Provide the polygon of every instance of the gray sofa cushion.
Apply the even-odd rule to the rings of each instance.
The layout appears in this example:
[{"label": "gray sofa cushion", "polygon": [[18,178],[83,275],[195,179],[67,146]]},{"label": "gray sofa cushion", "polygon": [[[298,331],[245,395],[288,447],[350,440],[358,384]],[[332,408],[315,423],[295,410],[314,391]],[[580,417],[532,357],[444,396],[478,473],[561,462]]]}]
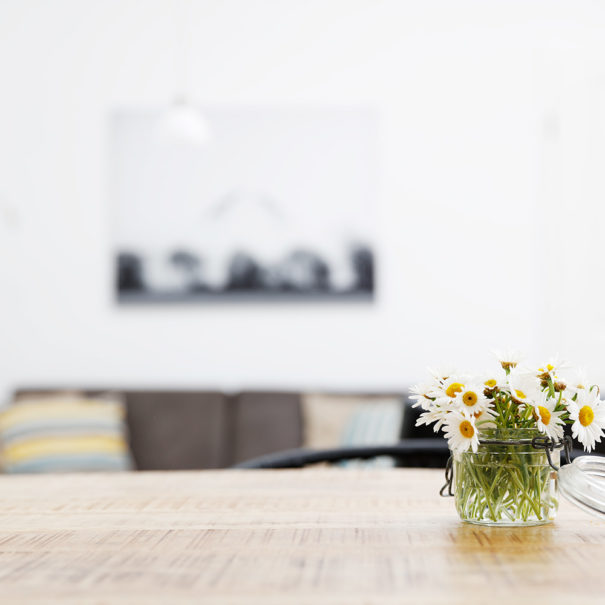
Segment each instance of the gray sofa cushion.
[{"label": "gray sofa cushion", "polygon": [[299,393],[261,392],[243,392],[234,398],[232,409],[232,429],[233,441],[232,448],[233,456],[229,463],[234,464],[265,454],[302,446],[301,398]]},{"label": "gray sofa cushion", "polygon": [[166,470],[220,468],[225,466],[229,456],[227,451],[229,446],[225,439],[227,431],[227,402],[224,395],[216,392],[142,391],[126,391],[128,425],[130,430],[130,443],[133,456],[139,470]]}]

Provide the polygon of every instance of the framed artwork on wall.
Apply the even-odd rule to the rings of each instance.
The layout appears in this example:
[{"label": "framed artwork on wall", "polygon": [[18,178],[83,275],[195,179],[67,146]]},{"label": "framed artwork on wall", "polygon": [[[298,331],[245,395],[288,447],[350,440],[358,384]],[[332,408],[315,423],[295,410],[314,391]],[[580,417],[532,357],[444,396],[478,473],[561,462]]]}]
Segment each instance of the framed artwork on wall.
[{"label": "framed artwork on wall", "polygon": [[378,123],[376,112],[366,108],[197,108],[207,124],[208,135],[202,144],[166,136],[162,111],[120,110],[111,116],[110,144],[116,298],[119,303],[178,303],[214,301],[291,300],[372,300],[375,289],[374,223],[377,201],[377,167]]}]

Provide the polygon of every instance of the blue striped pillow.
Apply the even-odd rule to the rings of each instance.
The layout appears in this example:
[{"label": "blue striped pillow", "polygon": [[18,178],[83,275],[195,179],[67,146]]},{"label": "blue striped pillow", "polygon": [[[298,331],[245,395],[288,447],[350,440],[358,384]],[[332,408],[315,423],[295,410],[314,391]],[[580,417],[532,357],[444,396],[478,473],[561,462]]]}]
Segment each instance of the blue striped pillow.
[{"label": "blue striped pillow", "polygon": [[[398,401],[379,401],[363,404],[353,413],[343,432],[341,445],[348,446],[377,445],[387,445],[395,443],[399,440],[403,414],[403,404]],[[381,468],[394,466],[394,459],[384,456],[365,461],[354,460],[343,462],[342,466],[353,467],[364,467]]]},{"label": "blue striped pillow", "polygon": [[131,469],[133,465],[127,443],[124,405],[117,399],[98,399],[72,396],[66,397],[49,396],[21,400],[0,413],[0,439],[3,469],[8,473],[62,472],[83,471],[118,471]]}]

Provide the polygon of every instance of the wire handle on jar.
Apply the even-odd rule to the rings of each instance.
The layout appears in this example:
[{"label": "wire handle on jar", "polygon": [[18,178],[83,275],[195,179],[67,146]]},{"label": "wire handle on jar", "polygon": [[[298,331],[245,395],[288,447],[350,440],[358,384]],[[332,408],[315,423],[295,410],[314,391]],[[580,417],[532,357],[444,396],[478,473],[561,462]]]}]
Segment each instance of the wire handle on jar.
[{"label": "wire handle on jar", "polygon": [[453,457],[451,454],[446,464],[445,472],[445,476],[446,482],[439,491],[439,495],[442,497],[450,497],[454,496],[453,489]]},{"label": "wire handle on jar", "polygon": [[546,453],[549,464],[556,472],[561,468],[554,464],[551,457],[551,453],[556,449],[563,449],[568,465],[571,461],[572,438],[568,435],[566,436],[556,442],[546,437],[535,436],[531,441],[532,446],[537,449],[543,449]]}]

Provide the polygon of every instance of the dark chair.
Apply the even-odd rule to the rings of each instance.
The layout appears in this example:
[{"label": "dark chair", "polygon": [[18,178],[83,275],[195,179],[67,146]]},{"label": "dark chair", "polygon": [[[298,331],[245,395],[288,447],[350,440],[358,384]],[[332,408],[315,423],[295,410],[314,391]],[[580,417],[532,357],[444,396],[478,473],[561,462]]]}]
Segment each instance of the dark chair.
[{"label": "dark chair", "polygon": [[413,408],[409,401],[405,403],[405,410],[400,435],[402,442],[411,442],[420,441],[433,444],[434,447],[415,453],[411,453],[400,460],[396,462],[397,466],[408,467],[431,468],[445,468],[449,457],[449,453],[443,437],[441,433],[435,433],[432,426],[422,425],[416,427],[416,422],[422,412],[421,407]]},{"label": "dark chair", "polygon": [[231,467],[238,469],[270,469],[301,468],[312,464],[323,463],[335,463],[355,459],[370,459],[381,456],[389,456],[393,458],[398,466],[427,466],[416,462],[422,462],[428,459],[443,461],[442,468],[444,468],[449,456],[449,451],[445,440],[436,438],[426,439],[419,438],[388,445],[350,447],[320,450],[298,449],[289,450],[254,458]]}]

